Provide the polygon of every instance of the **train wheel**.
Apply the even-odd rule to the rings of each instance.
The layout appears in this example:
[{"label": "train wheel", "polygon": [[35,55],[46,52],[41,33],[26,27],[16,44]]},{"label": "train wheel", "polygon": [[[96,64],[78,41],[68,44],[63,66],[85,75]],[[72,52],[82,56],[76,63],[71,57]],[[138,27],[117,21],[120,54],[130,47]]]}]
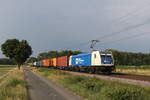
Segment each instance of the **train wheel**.
[{"label": "train wheel", "polygon": [[93,67],[94,68],[90,68],[89,73],[94,74],[95,72],[95,68]]}]

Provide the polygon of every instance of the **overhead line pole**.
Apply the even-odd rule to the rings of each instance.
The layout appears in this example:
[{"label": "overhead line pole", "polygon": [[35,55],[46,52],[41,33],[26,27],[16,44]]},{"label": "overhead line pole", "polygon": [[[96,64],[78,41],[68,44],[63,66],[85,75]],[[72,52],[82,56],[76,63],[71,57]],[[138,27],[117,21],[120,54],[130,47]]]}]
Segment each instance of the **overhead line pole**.
[{"label": "overhead line pole", "polygon": [[99,40],[92,40],[91,42],[91,46],[89,47],[93,50],[92,51],[96,50],[94,48],[97,42],[98,44]]}]

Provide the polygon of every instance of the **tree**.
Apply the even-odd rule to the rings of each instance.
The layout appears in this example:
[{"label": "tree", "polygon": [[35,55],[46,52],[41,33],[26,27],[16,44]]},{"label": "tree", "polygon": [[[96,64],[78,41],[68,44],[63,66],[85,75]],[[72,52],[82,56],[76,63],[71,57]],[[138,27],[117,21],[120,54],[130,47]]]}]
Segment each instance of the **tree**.
[{"label": "tree", "polygon": [[79,54],[81,53],[81,51],[77,51],[67,50],[63,50],[61,51],[53,51],[43,52],[39,54],[37,58],[38,58],[38,60],[46,59],[49,58],[53,58],[63,56],[67,56]]},{"label": "tree", "polygon": [[149,54],[145,53],[140,53],[126,52],[119,51],[111,49],[110,49],[112,52],[115,60],[115,64],[118,65],[137,65],[135,66],[144,65],[149,65],[150,63],[150,54],[148,53]]},{"label": "tree", "polygon": [[31,47],[26,40],[19,41],[18,39],[9,39],[5,41],[6,42],[1,45],[1,49],[2,51],[5,56],[10,58],[11,60],[15,61],[18,66],[18,69],[20,69],[20,67],[27,59],[28,58],[29,58],[32,53],[32,49]]}]

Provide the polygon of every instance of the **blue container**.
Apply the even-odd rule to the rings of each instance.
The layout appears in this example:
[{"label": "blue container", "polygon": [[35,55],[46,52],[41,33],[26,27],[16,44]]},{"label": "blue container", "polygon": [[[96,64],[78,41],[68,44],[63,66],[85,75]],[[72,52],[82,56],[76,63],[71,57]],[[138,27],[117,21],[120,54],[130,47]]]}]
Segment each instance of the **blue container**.
[{"label": "blue container", "polygon": [[71,61],[72,66],[91,66],[91,53],[83,53],[85,54],[81,54],[72,56],[72,63]]}]

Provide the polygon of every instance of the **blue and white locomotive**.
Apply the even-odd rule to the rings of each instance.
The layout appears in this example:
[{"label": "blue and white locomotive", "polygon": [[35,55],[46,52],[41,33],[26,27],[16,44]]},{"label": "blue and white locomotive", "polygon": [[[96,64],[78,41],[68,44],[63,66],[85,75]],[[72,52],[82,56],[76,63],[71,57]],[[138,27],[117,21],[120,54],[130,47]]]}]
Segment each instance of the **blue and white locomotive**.
[{"label": "blue and white locomotive", "polygon": [[95,71],[107,72],[111,72],[115,70],[115,66],[113,56],[111,52],[105,51],[104,52],[100,51],[93,51],[90,53],[84,53],[76,55],[70,56],[69,66],[76,67],[79,69],[84,70],[96,72]]}]

